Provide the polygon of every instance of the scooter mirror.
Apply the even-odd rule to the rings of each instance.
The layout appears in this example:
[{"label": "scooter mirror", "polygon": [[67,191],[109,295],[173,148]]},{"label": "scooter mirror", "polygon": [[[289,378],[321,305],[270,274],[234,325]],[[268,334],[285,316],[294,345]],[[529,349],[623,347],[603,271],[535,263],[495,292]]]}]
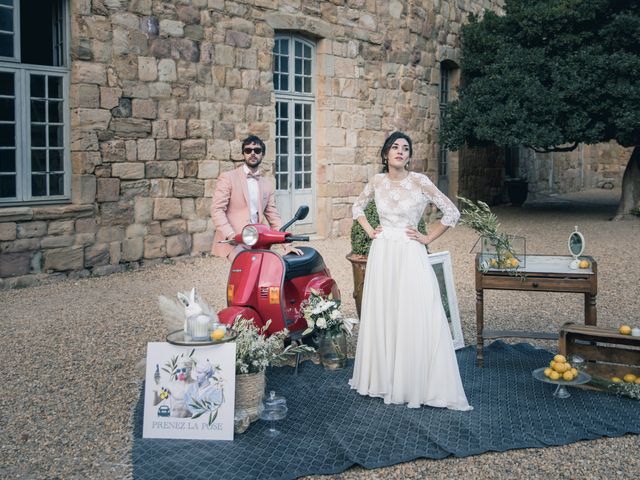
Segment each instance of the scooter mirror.
[{"label": "scooter mirror", "polygon": [[295,222],[302,219],[306,218],[309,212],[309,207],[306,205],[301,205],[298,209],[294,215],[294,217],[288,222],[280,228],[280,231],[284,232],[285,231]]},{"label": "scooter mirror", "polygon": [[309,207],[306,205],[301,205],[298,209],[294,217],[296,220],[300,220],[306,218],[309,212]]}]

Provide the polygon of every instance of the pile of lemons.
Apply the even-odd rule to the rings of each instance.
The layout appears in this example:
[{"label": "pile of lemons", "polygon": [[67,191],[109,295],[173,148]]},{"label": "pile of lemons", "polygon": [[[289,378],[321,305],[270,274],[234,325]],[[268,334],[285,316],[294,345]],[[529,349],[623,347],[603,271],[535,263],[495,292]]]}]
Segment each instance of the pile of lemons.
[{"label": "pile of lemons", "polygon": [[571,381],[578,376],[578,372],[576,368],[572,367],[570,363],[567,360],[565,356],[558,354],[554,358],[550,363],[549,367],[545,368],[544,375],[552,380],[556,381],[558,380]]},{"label": "pile of lemons", "polygon": [[510,252],[506,252],[503,256],[498,255],[498,258],[491,258],[489,261],[491,268],[515,268],[519,266],[519,260],[513,256]]},{"label": "pile of lemons", "polygon": [[622,379],[618,377],[612,377],[611,380],[614,383],[623,383],[621,382],[632,384],[640,385],[640,378],[635,375],[631,373],[629,373],[625,375]]}]

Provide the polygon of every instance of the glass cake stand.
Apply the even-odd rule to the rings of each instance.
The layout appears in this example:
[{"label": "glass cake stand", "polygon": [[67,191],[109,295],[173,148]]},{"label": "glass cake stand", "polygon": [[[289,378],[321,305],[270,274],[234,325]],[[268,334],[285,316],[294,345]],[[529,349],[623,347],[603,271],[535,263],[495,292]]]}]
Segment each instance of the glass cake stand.
[{"label": "glass cake stand", "polygon": [[570,397],[571,395],[566,387],[579,385],[587,383],[591,380],[591,376],[585,372],[579,371],[577,377],[571,381],[559,380],[552,380],[544,375],[544,371],[546,367],[542,367],[533,371],[532,374],[535,379],[543,382],[557,385],[557,387],[553,394],[554,397],[564,399]]},{"label": "glass cake stand", "polygon": [[274,437],[280,434],[280,431],[275,428],[274,422],[285,418],[288,410],[285,397],[276,394],[273,390],[269,392],[269,396],[264,399],[264,408],[261,414],[261,419],[270,422],[270,427],[266,432],[268,436]]},{"label": "glass cake stand", "polygon": [[175,345],[184,346],[206,346],[215,345],[228,342],[234,340],[237,335],[227,330],[224,337],[219,340],[208,339],[204,340],[194,340],[183,331],[185,330],[178,330],[168,334],[166,338],[167,342]]}]

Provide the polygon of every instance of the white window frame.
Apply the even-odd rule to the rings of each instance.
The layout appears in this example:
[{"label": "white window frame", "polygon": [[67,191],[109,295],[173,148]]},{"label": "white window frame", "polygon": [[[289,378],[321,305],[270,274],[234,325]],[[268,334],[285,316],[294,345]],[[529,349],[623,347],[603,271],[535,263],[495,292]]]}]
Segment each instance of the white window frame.
[{"label": "white window frame", "polygon": [[[275,101],[277,105],[284,102],[287,106],[288,116],[288,129],[286,133],[287,149],[287,178],[285,188],[281,185],[283,171],[279,170],[279,148],[281,139],[286,136],[276,131],[276,163],[274,171],[276,178],[276,193],[283,194],[290,191],[294,198],[296,192],[306,191],[310,196],[311,200],[309,205],[311,212],[315,212],[316,155],[316,93],[317,72],[316,63],[316,46],[314,42],[303,36],[293,33],[285,32],[276,34],[275,41],[284,40],[289,41],[288,64],[288,90],[277,89],[274,82]],[[297,138],[295,134],[295,104],[310,105],[310,171],[306,171],[304,165],[304,155],[302,161],[303,189],[296,189],[295,184],[296,169],[295,164],[295,142]],[[310,92],[295,92],[295,45],[296,41],[310,48]],[[304,178],[305,173],[310,173],[310,184],[307,188]],[[305,223],[312,223],[315,215],[311,214]],[[275,57],[274,60],[274,76],[279,73],[275,68]],[[278,120],[279,111],[276,111],[276,123]],[[304,143],[304,133],[300,140]]]},{"label": "white window frame", "polygon": [[[16,197],[0,197],[0,206],[31,204],[67,203],[71,196],[71,180],[70,137],[69,84],[70,80],[69,67],[70,63],[68,39],[70,39],[69,0],[61,1],[60,23],[53,29],[63,37],[52,42],[53,53],[58,62],[62,62],[61,66],[40,65],[21,63],[20,38],[20,0],[14,0],[14,57],[0,56],[0,71],[14,73],[15,141]],[[31,74],[42,75],[53,75],[62,78],[63,166],[63,177],[64,187],[61,195],[33,196],[31,186],[32,173],[30,132],[31,126],[31,105],[30,78]],[[58,47],[63,44],[62,52]],[[45,144],[48,146],[48,137]]]}]

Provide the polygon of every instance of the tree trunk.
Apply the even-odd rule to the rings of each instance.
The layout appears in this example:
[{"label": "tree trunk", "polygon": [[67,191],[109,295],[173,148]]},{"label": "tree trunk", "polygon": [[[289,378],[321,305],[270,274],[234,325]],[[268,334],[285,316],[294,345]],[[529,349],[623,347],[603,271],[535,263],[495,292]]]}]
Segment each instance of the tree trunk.
[{"label": "tree trunk", "polygon": [[612,220],[619,220],[631,215],[631,211],[635,208],[640,207],[640,149],[637,145],[633,151],[625,170],[622,182],[622,192],[616,215]]}]

